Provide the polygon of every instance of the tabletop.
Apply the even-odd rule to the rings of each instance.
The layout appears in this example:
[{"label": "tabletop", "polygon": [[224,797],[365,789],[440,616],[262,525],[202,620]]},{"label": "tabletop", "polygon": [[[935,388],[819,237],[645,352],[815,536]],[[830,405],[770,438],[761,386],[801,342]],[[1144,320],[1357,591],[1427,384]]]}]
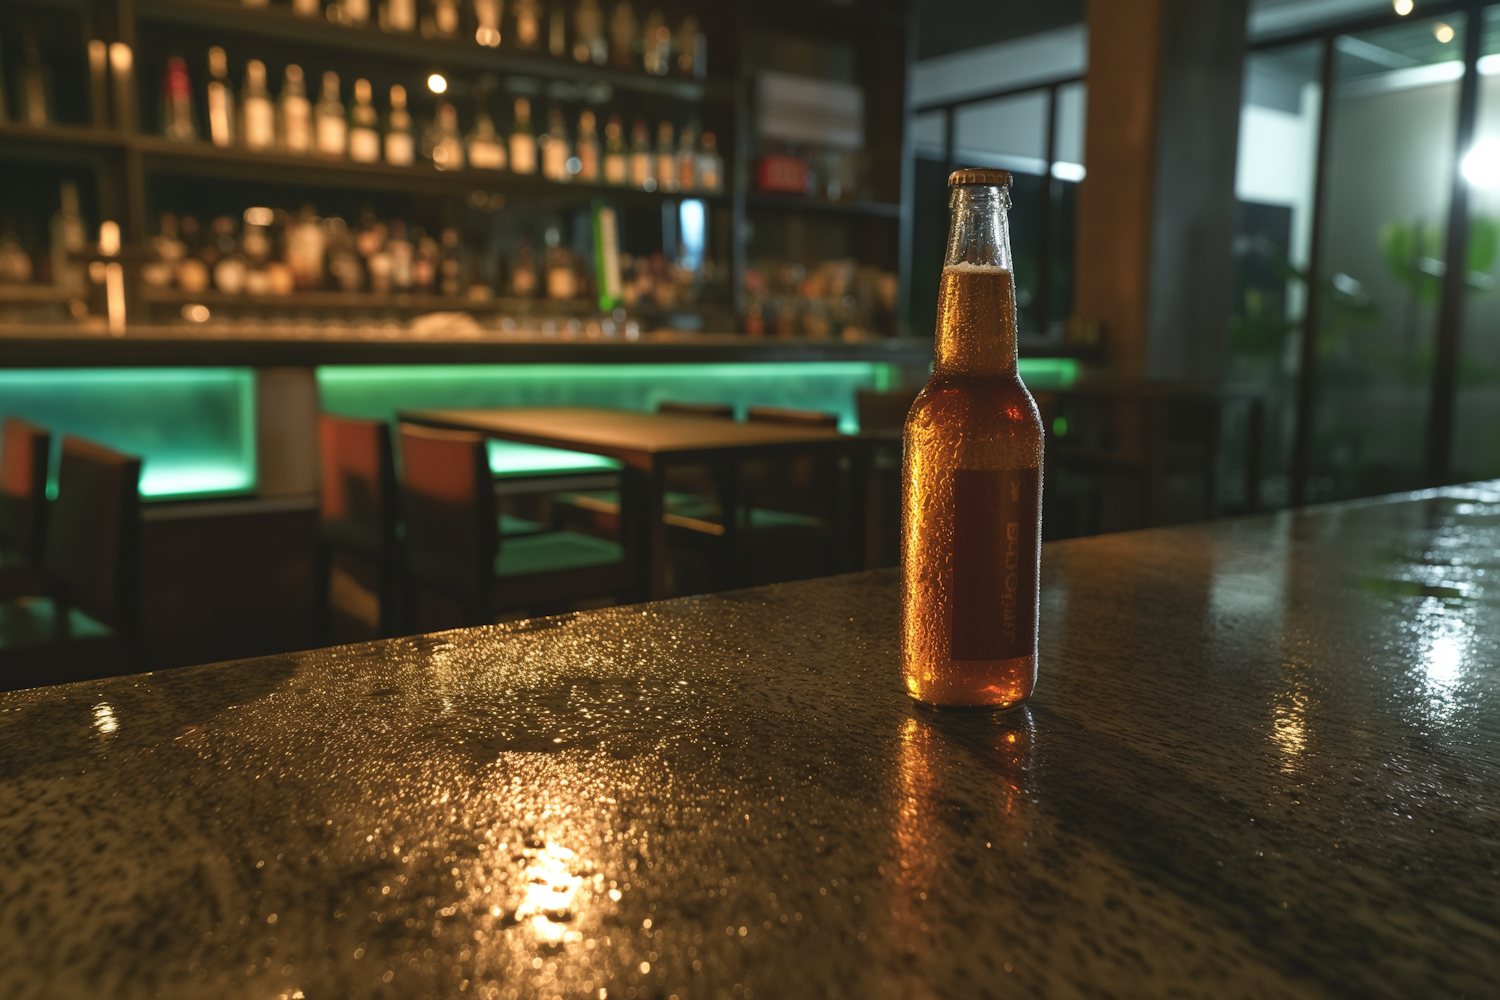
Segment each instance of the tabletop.
[{"label": "tabletop", "polygon": [[666,455],[682,459],[731,451],[748,452],[768,449],[828,446],[851,446],[859,440],[830,429],[764,422],[744,422],[688,416],[585,407],[540,407],[481,409],[429,409],[402,411],[401,418],[428,425],[467,429],[525,443],[605,455],[645,469]]},{"label": "tabletop", "polygon": [[896,574],[885,571],[4,695],[0,700],[0,989],[7,997],[431,997],[758,998],[801,997],[1494,997],[1500,977],[1500,700],[1495,553],[1500,542],[1500,482],[1266,516],[1068,541],[1044,546],[1040,680],[1030,707],[1006,713],[937,713],[913,707],[898,680]]}]

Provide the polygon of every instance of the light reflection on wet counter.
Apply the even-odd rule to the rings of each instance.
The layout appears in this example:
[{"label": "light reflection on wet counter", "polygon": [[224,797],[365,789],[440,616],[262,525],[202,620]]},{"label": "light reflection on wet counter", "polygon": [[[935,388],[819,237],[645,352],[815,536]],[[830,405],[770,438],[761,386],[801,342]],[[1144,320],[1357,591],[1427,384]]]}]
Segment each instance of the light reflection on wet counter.
[{"label": "light reflection on wet counter", "polygon": [[1485,996],[1500,977],[1500,675],[1500,602],[1488,583],[1500,564],[1500,485],[1064,543],[1045,548],[1041,677],[1030,708],[1003,714],[918,710],[900,690],[895,574],[885,572],[0,696],[0,990],[4,996],[658,998],[1093,996]]}]

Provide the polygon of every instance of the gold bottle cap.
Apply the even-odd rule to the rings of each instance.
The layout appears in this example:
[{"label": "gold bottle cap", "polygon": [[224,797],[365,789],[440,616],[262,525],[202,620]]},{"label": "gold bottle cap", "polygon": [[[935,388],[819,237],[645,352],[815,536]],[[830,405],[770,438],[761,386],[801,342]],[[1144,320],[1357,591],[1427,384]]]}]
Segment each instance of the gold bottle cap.
[{"label": "gold bottle cap", "polygon": [[948,182],[948,186],[971,185],[979,185],[998,186],[1009,188],[1012,184],[1012,176],[1010,172],[1002,169],[964,168],[951,173]]}]

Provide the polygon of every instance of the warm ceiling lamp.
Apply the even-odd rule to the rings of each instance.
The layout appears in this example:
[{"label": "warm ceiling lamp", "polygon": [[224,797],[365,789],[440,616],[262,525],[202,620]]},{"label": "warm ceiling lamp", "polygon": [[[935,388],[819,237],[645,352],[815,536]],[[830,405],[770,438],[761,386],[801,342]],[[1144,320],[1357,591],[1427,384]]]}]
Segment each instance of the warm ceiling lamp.
[{"label": "warm ceiling lamp", "polygon": [[1414,8],[1414,0],[1394,0],[1393,5],[1395,12],[1400,16],[1405,16],[1411,13]]},{"label": "warm ceiling lamp", "polygon": [[1475,143],[1463,158],[1460,165],[1462,175],[1473,186],[1484,189],[1493,188],[1500,184],[1500,142],[1492,138],[1485,138]]},{"label": "warm ceiling lamp", "polygon": [[1433,28],[1434,36],[1439,43],[1446,44],[1453,40],[1455,33],[1453,28],[1449,25],[1443,22],[1437,22]]},{"label": "warm ceiling lamp", "polygon": [[448,84],[445,77],[438,73],[432,73],[427,80],[427,84],[430,91],[435,94],[442,94],[447,90]]}]

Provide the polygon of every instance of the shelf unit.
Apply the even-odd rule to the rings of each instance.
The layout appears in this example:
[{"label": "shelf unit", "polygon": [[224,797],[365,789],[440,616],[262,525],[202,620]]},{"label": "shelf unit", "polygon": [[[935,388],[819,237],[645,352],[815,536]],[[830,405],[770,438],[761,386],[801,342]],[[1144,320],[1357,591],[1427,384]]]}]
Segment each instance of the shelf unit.
[{"label": "shelf unit", "polygon": [[[651,76],[508,49],[488,49],[470,40],[429,38],[297,16],[280,0],[267,7],[248,7],[236,0],[18,0],[42,12],[76,11],[84,37],[128,44],[136,51],[135,82],[124,117],[148,124],[162,66],[154,51],[179,36],[205,39],[203,45],[236,43],[240,50],[326,52],[331,60],[370,57],[372,73],[395,66],[415,77],[434,71],[497,77],[505,90],[579,103],[587,96],[680,107],[684,115],[714,123],[727,170],[725,194],[667,194],[598,185],[562,184],[502,171],[438,171],[426,163],[409,168],[218,148],[205,141],[181,142],[103,125],[64,123],[38,127],[12,122],[0,124],[0,159],[86,164],[95,170],[99,213],[120,222],[127,247],[142,247],[151,236],[152,187],[182,177],[459,200],[479,191],[502,195],[505,205],[577,206],[597,199],[642,210],[686,197],[702,198],[710,212],[710,254],[730,265],[728,307],[737,311],[755,227],[797,219],[815,227],[848,227],[835,242],[866,261],[894,271],[898,263],[901,141],[907,22],[904,0],[802,0],[735,0],[721,5],[685,0],[668,12],[673,19],[693,8],[710,42],[709,76],[702,80]],[[835,201],[754,192],[751,188],[754,146],[754,72],[767,66],[752,54],[751,36],[844,47],[853,53],[854,81],[865,90],[871,200]],[[114,109],[94,113],[96,122],[111,119]],[[484,304],[455,300],[454,307],[484,308]],[[143,287],[142,300],[166,301]]]}]

